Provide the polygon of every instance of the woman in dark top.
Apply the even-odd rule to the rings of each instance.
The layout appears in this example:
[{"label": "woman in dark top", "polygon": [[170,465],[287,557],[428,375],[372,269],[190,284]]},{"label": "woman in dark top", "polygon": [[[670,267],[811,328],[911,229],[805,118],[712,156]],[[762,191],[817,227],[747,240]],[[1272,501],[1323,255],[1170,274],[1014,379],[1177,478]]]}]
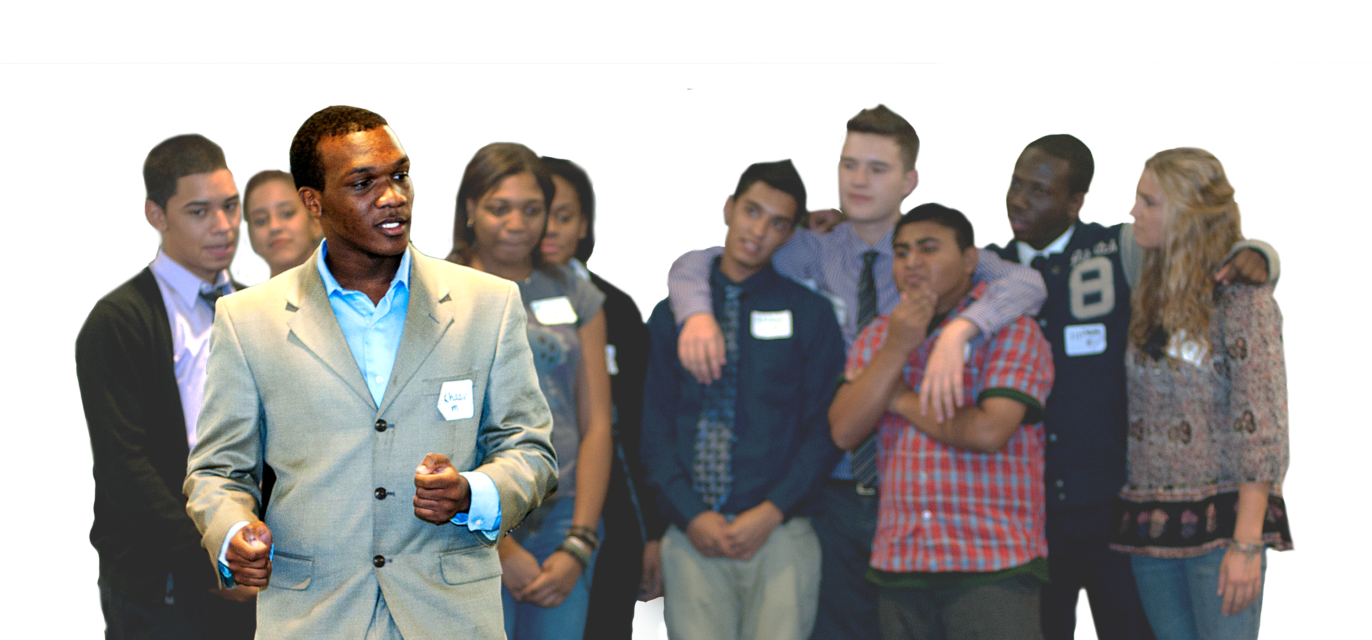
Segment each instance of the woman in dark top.
[{"label": "woman in dark top", "polygon": [[564,159],[544,157],[542,161],[552,175],[555,191],[546,233],[541,244],[543,258],[551,264],[566,265],[579,275],[590,280],[605,296],[604,308],[607,330],[607,362],[612,391],[615,453],[604,511],[607,544],[597,562],[585,638],[631,638],[635,600],[656,598],[663,593],[657,545],[666,523],[646,501],[651,497],[640,490],[642,475],[639,459],[639,429],[649,336],[637,306],[629,296],[584,267],[594,248],[594,195],[588,175],[577,165]]},{"label": "woman in dark top", "polygon": [[497,143],[479,149],[466,168],[457,196],[453,250],[447,259],[516,282],[527,314],[528,336],[541,388],[553,417],[552,443],[558,457],[558,488],[508,536],[500,541],[506,634],[514,640],[580,640],[584,626],[601,530],[599,526],[612,457],[610,384],[606,364],[606,315],[602,310],[605,295],[565,267],[543,261],[540,247],[554,190],[551,178],[536,154],[521,144]]}]

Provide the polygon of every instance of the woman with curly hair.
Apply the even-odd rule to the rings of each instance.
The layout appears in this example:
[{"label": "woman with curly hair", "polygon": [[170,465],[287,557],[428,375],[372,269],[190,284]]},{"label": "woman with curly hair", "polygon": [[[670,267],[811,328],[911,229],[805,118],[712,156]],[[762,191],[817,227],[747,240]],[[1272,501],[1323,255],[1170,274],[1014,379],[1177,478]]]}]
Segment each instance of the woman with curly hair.
[{"label": "woman with curly hair", "polygon": [[466,168],[457,195],[453,249],[447,259],[518,283],[527,318],[527,330],[541,389],[553,415],[552,441],[559,464],[558,487],[524,522],[500,543],[506,634],[514,640],[563,639],[580,640],[586,620],[592,574],[601,532],[600,521],[611,468],[611,398],[606,356],[606,319],[602,307],[605,297],[594,285],[563,266],[546,262],[540,249],[555,191],[553,180],[538,156],[526,146],[513,143],[493,143],[478,150]]},{"label": "woman with curly hair", "polygon": [[1132,566],[1149,622],[1159,639],[1257,638],[1267,546],[1283,551],[1292,547],[1280,485],[1288,466],[1286,386],[1280,313],[1269,286],[1221,285],[1212,275],[1241,236],[1238,206],[1219,160],[1203,149],[1181,148],[1161,152],[1148,160],[1138,186],[1134,210],[1136,242],[1144,252],[1144,266],[1132,295],[1133,310],[1126,358],[1129,426],[1128,481],[1120,494],[1111,547],[1132,555]]}]

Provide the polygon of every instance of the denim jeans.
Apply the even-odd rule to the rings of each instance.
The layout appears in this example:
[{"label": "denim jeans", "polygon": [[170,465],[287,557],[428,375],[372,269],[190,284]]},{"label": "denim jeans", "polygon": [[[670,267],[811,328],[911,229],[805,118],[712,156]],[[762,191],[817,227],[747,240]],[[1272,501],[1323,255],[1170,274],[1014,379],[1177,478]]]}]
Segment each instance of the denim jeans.
[{"label": "denim jeans", "polygon": [[[506,634],[511,640],[581,640],[586,622],[592,576],[599,550],[596,550],[589,565],[577,581],[572,591],[558,607],[546,608],[530,603],[517,602],[506,588],[501,587]],[[566,538],[573,520],[574,498],[559,499],[538,519],[538,510],[515,532],[523,534],[523,540],[516,534],[516,539],[541,565]],[[599,536],[603,539],[603,527],[599,527]]]},{"label": "denim jeans", "polygon": [[[1158,640],[1257,640],[1263,593],[1242,612],[1231,616],[1222,616],[1223,597],[1217,595],[1220,564],[1227,550],[1221,547],[1198,557],[1176,559],[1135,556],[1131,558],[1133,572],[1148,620]],[[1265,579],[1266,560],[1265,551],[1262,560],[1262,571]]]}]

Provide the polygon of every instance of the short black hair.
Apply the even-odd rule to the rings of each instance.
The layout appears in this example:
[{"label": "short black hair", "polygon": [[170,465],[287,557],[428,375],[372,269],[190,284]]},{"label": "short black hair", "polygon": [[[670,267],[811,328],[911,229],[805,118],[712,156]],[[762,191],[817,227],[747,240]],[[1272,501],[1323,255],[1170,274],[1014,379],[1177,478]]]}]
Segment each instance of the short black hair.
[{"label": "short black hair", "polygon": [[1042,137],[1027,145],[1024,151],[1031,149],[1039,149],[1050,156],[1066,161],[1068,165],[1068,181],[1071,194],[1087,193],[1094,174],[1094,162],[1092,153],[1084,143],[1070,134],[1050,134]]},{"label": "short black hair", "polygon": [[593,251],[595,240],[594,232],[595,212],[595,201],[593,189],[588,175],[583,168],[571,161],[564,159],[545,156],[539,158],[551,176],[561,177],[569,183],[576,192],[581,212],[586,221],[586,236],[579,241],[574,256],[583,263],[587,262]]},{"label": "short black hair", "polygon": [[913,208],[899,219],[893,231],[893,243],[901,227],[907,224],[918,222],[929,221],[953,230],[959,249],[964,251],[975,243],[973,227],[967,217],[960,211],[935,203],[926,203]]},{"label": "short black hair", "polygon": [[901,116],[882,104],[878,104],[876,107],[863,110],[847,122],[847,131],[880,135],[893,138],[899,148],[905,171],[914,170],[920,144],[918,136],[912,125]]},{"label": "short black hair", "polygon": [[740,177],[737,187],[732,197],[736,200],[740,197],[754,184],[760,181],[775,189],[791,195],[797,204],[794,219],[795,226],[801,224],[807,211],[806,206],[806,190],[799,174],[791,160],[787,159],[782,161],[755,163],[749,166]]},{"label": "short black hair", "polygon": [[176,193],[178,180],[184,176],[213,172],[227,168],[222,148],[202,135],[196,134],[183,134],[165,140],[154,147],[149,153],[144,163],[143,170],[147,199],[165,210],[168,200]]},{"label": "short black hair", "polygon": [[309,187],[319,191],[323,191],[324,181],[322,162],[318,149],[321,140],[362,131],[367,131],[388,125],[384,117],[365,109],[348,106],[335,105],[327,107],[313,114],[303,123],[293,138],[290,148],[290,171],[297,187]]}]

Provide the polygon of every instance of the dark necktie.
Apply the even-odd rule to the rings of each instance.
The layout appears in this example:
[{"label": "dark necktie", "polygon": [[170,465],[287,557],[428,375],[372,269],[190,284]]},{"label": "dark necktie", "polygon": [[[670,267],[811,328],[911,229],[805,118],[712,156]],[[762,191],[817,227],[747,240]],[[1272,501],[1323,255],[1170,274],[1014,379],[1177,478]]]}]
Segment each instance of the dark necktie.
[{"label": "dark necktie", "polygon": [[[868,495],[873,493],[878,481],[876,460],[877,456],[876,433],[860,443],[853,451],[851,457],[851,469],[859,494]],[[859,334],[877,315],[877,297],[874,273],[874,263],[879,254],[877,250],[870,250],[863,253],[863,265],[858,285],[858,306],[857,329]]]},{"label": "dark necktie", "polygon": [[1030,261],[1030,267],[1041,273],[1046,272],[1048,265],[1046,256],[1042,255],[1037,255]]},{"label": "dark necktie", "polygon": [[741,287],[726,284],[721,331],[726,341],[726,360],[721,372],[721,377],[705,389],[697,431],[693,477],[693,487],[710,509],[718,510],[727,499],[731,485],[731,458],[735,414],[739,324]]},{"label": "dark necktie", "polygon": [[217,300],[224,295],[224,294],[221,288],[216,287],[207,291],[203,290],[199,292],[199,297],[207,303],[212,311],[212,315],[215,310]]}]

